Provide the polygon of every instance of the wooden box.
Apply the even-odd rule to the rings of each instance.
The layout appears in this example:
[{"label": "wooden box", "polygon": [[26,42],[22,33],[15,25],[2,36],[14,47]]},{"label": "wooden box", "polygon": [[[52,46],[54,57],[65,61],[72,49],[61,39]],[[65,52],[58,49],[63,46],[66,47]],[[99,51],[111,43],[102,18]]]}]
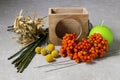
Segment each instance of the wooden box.
[{"label": "wooden box", "polygon": [[76,33],[80,40],[83,37],[87,36],[89,30],[88,29],[88,13],[86,9],[84,8],[49,8],[49,41],[54,44],[57,45],[61,45],[61,41],[63,37],[65,34],[66,33]]}]

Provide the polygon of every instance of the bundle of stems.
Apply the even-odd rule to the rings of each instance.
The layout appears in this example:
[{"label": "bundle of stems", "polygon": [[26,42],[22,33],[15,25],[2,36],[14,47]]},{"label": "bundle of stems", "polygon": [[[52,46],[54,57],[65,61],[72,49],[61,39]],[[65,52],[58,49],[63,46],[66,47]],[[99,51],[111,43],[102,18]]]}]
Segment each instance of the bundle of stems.
[{"label": "bundle of stems", "polygon": [[17,69],[17,73],[18,72],[22,73],[25,69],[26,67],[27,69],[27,67],[35,55],[36,53],[35,54],[35,49],[38,45],[42,45],[46,42],[48,33],[48,30],[47,28],[45,32],[47,32],[46,34],[40,34],[39,38],[37,40],[23,48],[19,51],[7,59],[9,60],[15,57],[18,57],[11,63],[14,64]]}]

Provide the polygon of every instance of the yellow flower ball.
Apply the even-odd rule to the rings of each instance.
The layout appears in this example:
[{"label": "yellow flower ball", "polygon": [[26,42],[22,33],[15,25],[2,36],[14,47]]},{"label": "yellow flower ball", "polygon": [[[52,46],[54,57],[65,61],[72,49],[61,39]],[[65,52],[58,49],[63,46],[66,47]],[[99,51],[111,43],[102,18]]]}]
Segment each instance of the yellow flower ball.
[{"label": "yellow flower ball", "polygon": [[35,52],[39,54],[41,53],[41,46],[40,48],[39,46],[35,48]]},{"label": "yellow flower ball", "polygon": [[41,49],[41,53],[44,57],[47,53],[47,50],[44,48]]},{"label": "yellow flower ball", "polygon": [[51,55],[55,58],[57,58],[59,55],[57,50],[53,50],[51,53]]},{"label": "yellow flower ball", "polygon": [[52,52],[55,48],[54,44],[48,44],[46,48],[47,50],[51,52],[51,50]]},{"label": "yellow flower ball", "polygon": [[53,62],[54,60],[52,55],[50,54],[49,54],[45,56],[45,60],[48,62]]}]

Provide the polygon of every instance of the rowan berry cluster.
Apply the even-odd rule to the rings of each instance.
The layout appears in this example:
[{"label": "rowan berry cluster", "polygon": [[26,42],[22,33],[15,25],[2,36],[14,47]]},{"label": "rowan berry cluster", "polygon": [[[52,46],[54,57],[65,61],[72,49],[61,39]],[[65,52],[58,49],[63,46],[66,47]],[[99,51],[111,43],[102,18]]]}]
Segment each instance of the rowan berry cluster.
[{"label": "rowan berry cluster", "polygon": [[75,62],[79,63],[80,61],[89,63],[94,59],[99,57],[103,57],[108,50],[108,41],[103,38],[101,34],[97,33],[96,33],[93,35],[89,36],[86,38],[82,38],[82,39],[79,43],[79,41],[75,33],[71,34],[66,34],[63,38],[62,43],[62,47],[61,45],[60,51],[62,56],[65,57],[69,56],[71,58],[69,59],[75,60]]}]

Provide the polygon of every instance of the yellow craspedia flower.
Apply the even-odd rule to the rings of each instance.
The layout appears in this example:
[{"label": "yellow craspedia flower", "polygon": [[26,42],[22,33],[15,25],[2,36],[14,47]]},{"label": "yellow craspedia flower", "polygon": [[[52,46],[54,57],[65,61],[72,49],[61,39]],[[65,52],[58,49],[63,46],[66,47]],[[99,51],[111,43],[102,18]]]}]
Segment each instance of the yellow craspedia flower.
[{"label": "yellow craspedia flower", "polygon": [[57,58],[59,55],[57,50],[53,50],[51,53],[51,55],[55,58]]},{"label": "yellow craspedia flower", "polygon": [[44,57],[47,53],[47,50],[44,48],[41,49],[41,53]]},{"label": "yellow craspedia flower", "polygon": [[53,62],[54,60],[52,55],[50,54],[49,54],[45,56],[45,60],[48,62]]},{"label": "yellow craspedia flower", "polygon": [[39,46],[35,48],[35,52],[39,54],[41,53],[41,46],[40,48]]},{"label": "yellow craspedia flower", "polygon": [[47,45],[46,49],[51,52],[52,51],[56,48],[55,47],[53,43],[52,45],[51,43]]}]

